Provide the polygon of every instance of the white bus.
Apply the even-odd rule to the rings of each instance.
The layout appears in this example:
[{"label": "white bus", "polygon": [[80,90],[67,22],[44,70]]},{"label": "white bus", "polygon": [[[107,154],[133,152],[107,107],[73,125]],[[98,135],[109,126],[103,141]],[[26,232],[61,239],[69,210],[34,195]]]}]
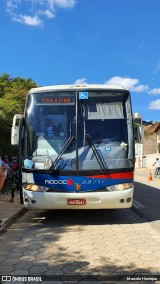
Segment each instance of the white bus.
[{"label": "white bus", "polygon": [[56,85],[58,86],[40,87],[31,89],[27,95],[24,115],[16,114],[13,119],[11,145],[18,145],[19,167],[19,177],[20,199],[26,208],[48,209],[101,209],[128,208],[132,206],[134,186],[133,174],[135,161],[134,146],[134,136],[133,117],[131,107],[130,93],[127,89],[106,85]]}]

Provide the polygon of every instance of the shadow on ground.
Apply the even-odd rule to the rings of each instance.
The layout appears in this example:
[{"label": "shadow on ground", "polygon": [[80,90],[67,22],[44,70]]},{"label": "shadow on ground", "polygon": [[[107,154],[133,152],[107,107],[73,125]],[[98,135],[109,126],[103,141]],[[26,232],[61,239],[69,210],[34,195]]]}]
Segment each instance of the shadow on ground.
[{"label": "shadow on ground", "polygon": [[[143,217],[149,222],[159,221],[160,224],[160,189],[154,187],[152,185],[152,181],[150,186],[142,183],[137,182],[136,181],[135,186],[134,198],[142,203],[144,206],[143,208],[139,208],[136,211],[139,215]],[[159,182],[159,188],[160,188],[160,180]],[[159,223],[159,227],[160,229],[160,225]]]}]

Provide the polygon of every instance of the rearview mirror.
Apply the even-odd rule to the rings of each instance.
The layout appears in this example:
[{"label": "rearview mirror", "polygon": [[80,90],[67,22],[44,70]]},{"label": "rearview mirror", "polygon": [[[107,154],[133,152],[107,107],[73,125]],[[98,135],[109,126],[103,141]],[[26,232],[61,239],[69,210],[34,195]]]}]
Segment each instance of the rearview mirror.
[{"label": "rearview mirror", "polygon": [[11,145],[18,145],[19,139],[19,126],[12,126],[11,135]]},{"label": "rearview mirror", "polygon": [[13,120],[11,132],[11,145],[18,145],[19,143],[19,121],[21,121],[23,117],[21,114],[16,114],[15,116],[14,114]]},{"label": "rearview mirror", "polygon": [[136,143],[142,143],[143,141],[143,130],[142,119],[139,113],[134,113],[133,116],[134,132],[135,139]]}]

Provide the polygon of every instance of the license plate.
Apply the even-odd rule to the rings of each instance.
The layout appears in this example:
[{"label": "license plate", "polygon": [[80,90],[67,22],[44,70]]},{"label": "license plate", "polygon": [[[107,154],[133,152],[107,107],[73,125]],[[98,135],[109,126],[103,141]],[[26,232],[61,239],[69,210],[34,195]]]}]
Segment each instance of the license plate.
[{"label": "license plate", "polygon": [[67,199],[67,205],[86,205],[86,199]]}]

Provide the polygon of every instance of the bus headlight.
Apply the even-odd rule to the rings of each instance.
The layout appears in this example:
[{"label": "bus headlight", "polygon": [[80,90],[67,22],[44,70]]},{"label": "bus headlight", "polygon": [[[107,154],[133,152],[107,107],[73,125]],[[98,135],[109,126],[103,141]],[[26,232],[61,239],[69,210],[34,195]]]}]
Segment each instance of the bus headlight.
[{"label": "bus headlight", "polygon": [[24,189],[29,191],[42,192],[46,192],[49,188],[44,186],[40,186],[35,184],[23,184]]},{"label": "bus headlight", "polygon": [[121,191],[129,189],[133,187],[133,183],[123,183],[125,184],[121,184],[113,185],[105,188],[109,191]]}]

